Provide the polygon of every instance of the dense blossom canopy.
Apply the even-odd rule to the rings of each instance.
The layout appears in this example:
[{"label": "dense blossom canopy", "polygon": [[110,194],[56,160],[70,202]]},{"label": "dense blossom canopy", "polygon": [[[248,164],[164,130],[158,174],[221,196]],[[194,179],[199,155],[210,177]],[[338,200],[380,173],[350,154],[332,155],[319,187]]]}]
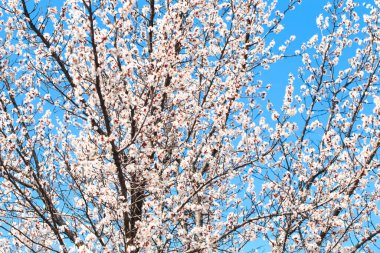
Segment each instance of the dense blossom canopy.
[{"label": "dense blossom canopy", "polygon": [[[380,64],[380,1],[331,0],[315,21],[319,31],[295,51],[288,49],[296,36],[281,33],[286,16],[302,4],[300,0],[269,1],[263,0],[69,0],[61,1],[1,0],[0,35],[0,246],[4,252],[247,252],[263,245],[273,252],[370,252],[376,249],[376,240],[380,232],[378,212],[380,188],[379,174],[380,120],[379,68]],[[281,83],[268,84],[260,75],[275,63],[300,58],[299,72],[290,74],[280,102],[270,102],[266,94],[281,87]]]}]

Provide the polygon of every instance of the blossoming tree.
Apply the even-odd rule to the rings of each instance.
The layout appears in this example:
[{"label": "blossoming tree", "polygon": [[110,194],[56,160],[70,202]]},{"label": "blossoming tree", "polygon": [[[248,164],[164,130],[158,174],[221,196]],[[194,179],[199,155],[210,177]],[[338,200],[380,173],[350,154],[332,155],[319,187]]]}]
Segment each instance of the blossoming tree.
[{"label": "blossoming tree", "polygon": [[[380,1],[362,6],[351,0],[326,2],[325,12],[316,19],[320,31],[295,52],[289,52],[288,47],[295,38],[289,35],[282,45],[275,44],[287,14],[302,2],[294,0],[283,2],[263,0],[151,0],[143,1],[121,0],[68,0],[56,3],[47,1],[1,0],[0,86],[0,237],[2,252],[248,252],[264,241],[272,252],[349,252],[374,250],[380,229],[377,224],[379,196],[380,99],[379,95]],[[303,59],[298,74],[290,74],[281,105],[271,103],[265,95],[272,90],[259,75],[277,61],[286,61],[290,58]],[[274,90],[282,87],[274,84]]]}]

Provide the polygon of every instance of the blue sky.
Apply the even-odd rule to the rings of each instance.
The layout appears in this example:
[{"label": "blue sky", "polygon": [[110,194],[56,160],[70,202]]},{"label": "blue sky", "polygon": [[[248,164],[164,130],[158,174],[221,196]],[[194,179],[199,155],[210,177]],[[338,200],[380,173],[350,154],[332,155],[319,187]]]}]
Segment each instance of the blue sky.
[{"label": "blue sky", "polygon": [[[296,5],[296,9],[287,13],[282,23],[285,27],[283,31],[275,37],[276,43],[276,47],[282,45],[282,41],[288,40],[291,35],[296,35],[296,40],[291,43],[291,44],[285,54],[292,54],[295,50],[300,49],[302,43],[306,42],[315,34],[320,32],[316,25],[316,19],[320,14],[324,12],[323,6],[329,1],[325,0],[306,0],[300,5]],[[267,95],[267,97],[274,105],[278,111],[281,107],[286,86],[288,83],[289,73],[293,73],[294,76],[297,76],[298,68],[302,65],[301,56],[291,58],[287,58],[279,61],[271,66],[269,70],[260,72],[262,73],[256,78],[263,80],[264,86],[269,83],[271,84],[271,88]],[[245,252],[257,252],[259,253],[270,252],[271,248],[268,242],[259,238],[250,244],[249,242],[243,250]],[[280,10],[284,9],[289,2],[290,1],[279,1]]]},{"label": "blue sky", "polygon": [[[301,5],[297,5],[295,10],[288,13],[284,19],[283,24],[285,28],[278,36],[276,39],[276,46],[281,46],[281,40],[287,40],[290,35],[295,35],[296,39],[290,45],[286,54],[291,54],[296,50],[300,48],[302,44],[319,31],[316,25],[316,19],[318,15],[324,12],[323,6],[329,1],[321,0],[305,0]],[[288,76],[290,72],[295,76],[297,76],[298,68],[302,65],[301,56],[284,59],[279,61],[273,65],[271,67],[268,71],[263,71],[260,78],[263,79],[264,83],[269,83],[272,85],[272,89],[268,93],[268,97],[277,109],[280,107],[283,99],[285,89],[287,84]],[[287,4],[289,1],[283,1]]]}]

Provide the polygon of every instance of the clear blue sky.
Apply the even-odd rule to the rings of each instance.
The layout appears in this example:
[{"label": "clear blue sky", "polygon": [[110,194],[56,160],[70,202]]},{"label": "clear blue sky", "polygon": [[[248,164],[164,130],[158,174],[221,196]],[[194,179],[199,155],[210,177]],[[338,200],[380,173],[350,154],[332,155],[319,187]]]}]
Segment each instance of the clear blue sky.
[{"label": "clear blue sky", "polygon": [[[320,32],[316,25],[316,19],[319,15],[324,12],[323,6],[329,1],[326,0],[304,0],[301,5],[297,5],[295,10],[288,13],[283,21],[284,29],[280,34],[276,36],[276,45],[277,47],[281,45],[281,41],[284,41],[292,35],[296,35],[296,40],[293,41],[286,54],[292,54],[293,52],[301,47],[302,43],[306,42],[315,34]],[[261,76],[257,77],[263,81],[264,85],[270,83],[272,87],[268,94],[268,98],[274,105],[276,109],[280,109],[282,104],[283,99],[286,86],[288,83],[288,76],[290,72],[297,77],[298,69],[302,63],[300,56],[293,58],[289,58],[276,62],[268,71],[262,71]],[[247,244],[243,251],[246,252],[258,252],[263,253],[270,252],[270,246],[268,242],[259,238],[252,243]],[[280,1],[280,6],[286,6],[290,1]]]},{"label": "clear blue sky", "polygon": [[[315,34],[320,32],[316,25],[316,19],[319,14],[324,13],[323,6],[329,1],[325,0],[304,0],[301,5],[297,5],[295,10],[288,13],[285,18],[283,24],[285,28],[278,36],[276,42],[276,46],[281,46],[281,40],[287,40],[291,34],[296,36],[296,40],[290,45],[286,54],[291,54]],[[288,58],[275,63],[268,71],[264,71],[261,73],[261,77],[265,83],[269,83],[272,84],[272,88],[268,93],[268,97],[277,108],[281,107],[281,102],[282,104],[285,89],[288,80],[288,76],[290,72],[295,76],[297,76],[298,69],[301,65],[301,59],[300,56],[293,59]],[[288,4],[288,1],[278,1],[282,4]]]}]

